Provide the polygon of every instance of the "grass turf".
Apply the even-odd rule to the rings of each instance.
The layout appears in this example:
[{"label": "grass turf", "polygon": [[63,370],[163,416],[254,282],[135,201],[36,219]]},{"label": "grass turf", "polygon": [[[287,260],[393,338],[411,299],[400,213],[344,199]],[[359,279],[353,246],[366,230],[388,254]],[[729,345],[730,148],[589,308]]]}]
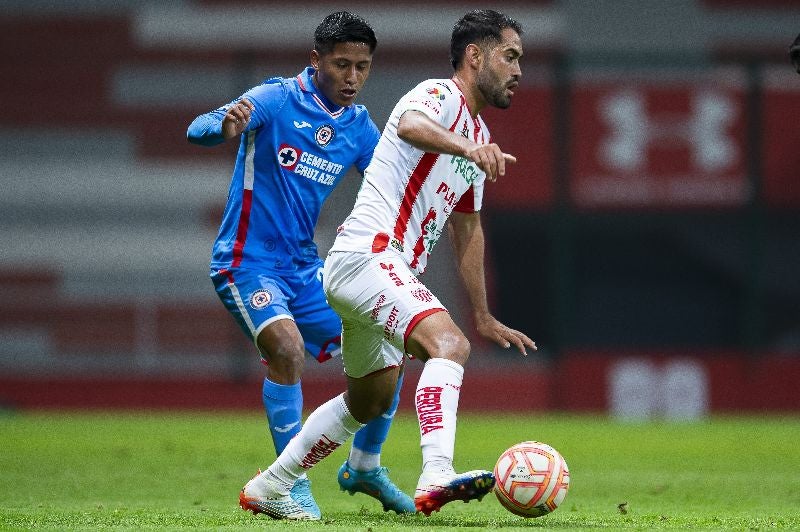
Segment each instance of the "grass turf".
[{"label": "grass turf", "polygon": [[[383,514],[378,503],[360,493],[352,497],[339,491],[334,477],[350,446],[345,445],[310,472],[315,495],[324,513],[321,523],[285,523],[243,512],[237,508],[237,492],[259,467],[266,467],[274,457],[265,424],[259,415],[212,413],[7,413],[0,415],[0,529],[116,530],[175,529],[254,530],[258,529],[323,530],[517,529],[550,528],[562,530],[599,529],[728,529],[733,530],[800,529],[800,419],[792,417],[727,417],[691,424],[669,423],[621,424],[599,416],[528,416],[460,414],[455,462],[457,469],[491,468],[497,456],[510,445],[530,438],[547,442],[563,453],[570,467],[572,485],[563,506],[546,517],[525,520],[506,512],[491,495],[479,503],[452,503],[430,517]],[[396,483],[411,494],[419,472],[418,428],[412,415],[399,415],[382,456]]]}]

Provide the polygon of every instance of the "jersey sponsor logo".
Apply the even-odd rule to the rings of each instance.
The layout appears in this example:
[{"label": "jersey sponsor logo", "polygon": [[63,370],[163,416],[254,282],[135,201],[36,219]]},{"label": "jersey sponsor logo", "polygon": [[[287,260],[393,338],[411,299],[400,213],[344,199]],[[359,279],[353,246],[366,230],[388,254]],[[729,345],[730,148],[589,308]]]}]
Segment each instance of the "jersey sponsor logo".
[{"label": "jersey sponsor logo", "polygon": [[335,184],[337,178],[343,173],[344,167],[343,165],[301,150],[283,142],[278,149],[277,155],[279,164],[287,170],[320,184],[331,186]]},{"label": "jersey sponsor logo", "polygon": [[382,293],[377,300],[371,311],[370,316],[373,321],[377,321],[379,317],[379,313],[381,308],[386,300],[386,296]]},{"label": "jersey sponsor logo", "polygon": [[271,302],[273,298],[271,293],[265,289],[259,289],[252,294],[250,298],[250,306],[256,310],[260,310],[268,306]]},{"label": "jersey sponsor logo", "polygon": [[441,194],[446,203],[452,208],[457,204],[459,198],[456,197],[456,192],[451,190],[449,186],[443,181],[442,181],[436,191],[437,194]]},{"label": "jersey sponsor logo", "polygon": [[399,322],[398,318],[399,310],[396,306],[393,306],[387,318],[386,322],[384,326],[384,336],[387,341],[391,341],[394,339]]},{"label": "jersey sponsor logo", "polygon": [[335,130],[332,125],[327,124],[318,127],[315,133],[315,140],[319,146],[324,147],[328,145],[332,141],[335,136]]},{"label": "jersey sponsor logo", "polygon": [[404,284],[398,274],[393,271],[395,265],[389,264],[380,263],[380,267],[388,272],[388,275],[392,280],[396,286],[403,286]]},{"label": "jersey sponsor logo", "polygon": [[451,162],[455,167],[455,172],[463,177],[467,184],[470,185],[477,179],[479,172],[477,168],[472,163],[472,162],[461,156],[454,156],[451,158]]},{"label": "jersey sponsor logo", "polygon": [[433,294],[428,290],[424,288],[419,288],[412,291],[411,294],[413,297],[423,302],[428,303],[433,300]]},{"label": "jersey sponsor logo", "polygon": [[414,253],[414,257],[409,266],[417,269],[420,257],[425,250],[429,254],[432,250],[439,237],[441,231],[437,231],[438,225],[436,221],[437,213],[432,207],[421,223],[421,234],[413,249]]},{"label": "jersey sponsor logo", "polygon": [[438,87],[432,87],[426,90],[426,92],[432,97],[439,100],[444,100],[446,96],[445,95]]},{"label": "jersey sponsor logo", "polygon": [[312,126],[309,122],[305,121],[299,122],[295,120],[296,121],[293,121],[294,126],[298,129],[309,128],[313,127]]},{"label": "jersey sponsor logo", "polygon": [[307,152],[300,153],[299,162],[294,170],[294,172],[315,182],[326,185],[333,185],[337,177],[344,171],[344,166]]},{"label": "jersey sponsor logo", "polygon": [[280,165],[288,170],[293,171],[303,153],[302,151],[287,144],[281,144],[278,150],[278,161]]}]

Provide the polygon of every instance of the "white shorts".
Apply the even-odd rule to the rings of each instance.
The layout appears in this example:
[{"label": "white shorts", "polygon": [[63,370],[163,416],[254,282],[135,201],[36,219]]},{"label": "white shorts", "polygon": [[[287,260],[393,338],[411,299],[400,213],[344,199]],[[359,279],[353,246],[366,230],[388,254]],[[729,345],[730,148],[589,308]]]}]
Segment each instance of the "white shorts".
[{"label": "white shorts", "polygon": [[349,377],[358,378],[384,369],[401,365],[406,352],[405,343],[410,333],[420,320],[431,314],[446,310],[439,300],[419,281],[402,259],[394,252],[388,250],[380,253],[330,252],[325,262],[323,285],[329,304],[342,318],[342,336],[341,341],[344,370]]}]

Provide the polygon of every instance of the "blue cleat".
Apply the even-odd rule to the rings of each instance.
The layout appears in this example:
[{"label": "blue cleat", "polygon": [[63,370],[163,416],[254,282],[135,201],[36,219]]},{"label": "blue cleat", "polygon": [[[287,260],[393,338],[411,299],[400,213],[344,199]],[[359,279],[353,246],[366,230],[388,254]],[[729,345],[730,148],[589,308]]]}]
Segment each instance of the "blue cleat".
[{"label": "blue cleat", "polygon": [[307,478],[299,478],[290,491],[290,497],[307,513],[318,519],[321,517],[321,512],[311,492],[311,481]]},{"label": "blue cleat", "polygon": [[384,511],[393,511],[399,514],[410,514],[416,512],[416,507],[411,497],[401,491],[390,479],[387,467],[379,467],[369,472],[362,472],[352,469],[346,460],[338,472],[338,480],[341,490],[354,495],[357,491],[375,498],[382,503]]}]

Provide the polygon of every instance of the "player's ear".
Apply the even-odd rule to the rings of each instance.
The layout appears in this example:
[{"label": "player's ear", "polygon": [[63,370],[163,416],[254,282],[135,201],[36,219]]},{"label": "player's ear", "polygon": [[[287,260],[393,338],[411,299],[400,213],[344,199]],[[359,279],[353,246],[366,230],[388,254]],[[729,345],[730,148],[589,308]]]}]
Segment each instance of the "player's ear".
[{"label": "player's ear", "polygon": [[465,53],[465,59],[471,67],[478,69],[481,65],[483,58],[483,52],[480,46],[476,44],[472,43],[466,46]]},{"label": "player's ear", "polygon": [[313,49],[312,49],[310,53],[310,63],[312,67],[316,70],[319,70],[320,56],[319,52],[317,50]]}]

